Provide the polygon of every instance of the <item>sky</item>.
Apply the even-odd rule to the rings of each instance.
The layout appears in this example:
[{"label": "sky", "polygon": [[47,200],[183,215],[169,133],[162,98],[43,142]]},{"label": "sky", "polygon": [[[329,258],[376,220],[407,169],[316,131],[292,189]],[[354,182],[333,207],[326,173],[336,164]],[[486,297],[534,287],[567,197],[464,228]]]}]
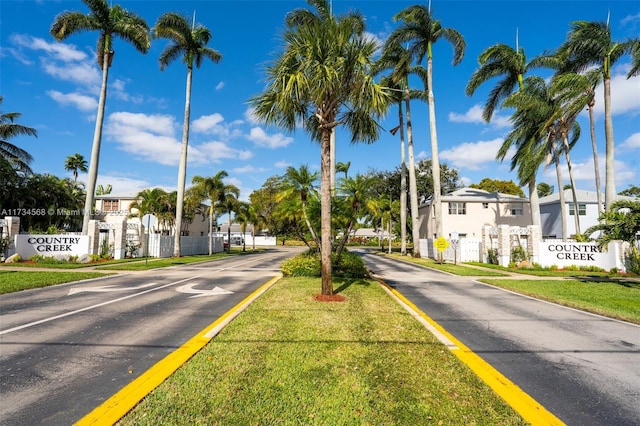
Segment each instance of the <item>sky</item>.
[{"label": "sky", "polygon": [[[144,18],[151,28],[162,13],[177,12],[209,28],[214,35],[208,45],[222,54],[220,63],[205,62],[193,71],[187,186],[194,175],[211,176],[224,169],[229,175],[225,182],[239,186],[244,201],[271,176],[283,174],[288,166],[320,169],[320,147],[301,128],[291,133],[275,127],[267,127],[254,119],[248,100],[265,89],[265,66],[282,48],[281,36],[287,11],[309,7],[304,0],[225,0],[197,1],[121,0],[116,3]],[[478,64],[478,55],[496,42],[524,48],[528,59],[558,47],[566,38],[572,21],[606,21],[609,16],[614,41],[640,36],[640,4],[636,1],[470,1],[432,0],[431,13],[443,26],[458,30],[467,43],[463,62],[453,67],[453,49],[445,39],[434,44],[433,77],[440,162],[457,169],[465,186],[487,178],[518,181],[508,162],[495,161],[495,154],[510,130],[508,110],[497,111],[490,124],[481,120],[482,105],[498,80],[489,80],[471,98],[465,94],[465,86]],[[59,43],[48,32],[56,16],[64,10],[90,12],[82,1],[60,0],[0,0],[0,89],[2,113],[20,112],[18,123],[36,128],[39,137],[17,137],[10,141],[34,156],[33,171],[73,178],[64,168],[66,157],[78,153],[90,160],[102,73],[96,62],[97,32],[78,33]],[[157,60],[168,41],[154,39],[147,54],[141,54],[122,39],[116,39],[114,60],[110,72],[97,184],[112,185],[114,195],[133,195],[145,188],[176,190],[184,114],[187,68],[179,58],[162,71]],[[640,78],[625,79],[631,61],[627,56],[613,66],[611,87],[615,145],[616,192],[640,183]],[[387,131],[397,125],[397,110],[393,107],[381,122],[381,138],[373,144],[350,144],[349,134],[337,129],[337,161],[350,162],[349,175],[375,170],[393,170],[401,164],[399,136]],[[332,1],[336,16],[357,9],[365,16],[367,35],[382,43],[398,24],[391,18],[404,8],[423,2],[379,0]],[[595,190],[592,149],[586,112],[579,118],[583,135],[571,153],[578,189]],[[431,158],[427,104],[417,101],[411,103],[416,159]],[[604,163],[605,147],[602,87],[595,105],[598,152],[604,192]],[[537,180],[557,187],[554,168],[541,169]],[[78,180],[87,182],[87,173],[81,173]],[[570,182],[564,165],[564,184]]]}]

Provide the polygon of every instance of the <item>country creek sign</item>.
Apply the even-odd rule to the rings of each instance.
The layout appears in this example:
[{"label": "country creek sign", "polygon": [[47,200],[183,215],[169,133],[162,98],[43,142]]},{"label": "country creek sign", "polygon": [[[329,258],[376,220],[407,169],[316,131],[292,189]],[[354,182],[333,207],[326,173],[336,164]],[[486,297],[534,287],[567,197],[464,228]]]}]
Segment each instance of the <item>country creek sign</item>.
[{"label": "country creek sign", "polygon": [[573,265],[578,266],[596,266],[608,270],[615,267],[619,267],[617,246],[611,247],[606,251],[601,251],[595,243],[561,242],[539,242],[539,263],[543,266],[550,266],[555,265],[559,267],[564,267]]},{"label": "country creek sign", "polygon": [[33,234],[29,235],[15,235],[15,243],[16,253],[19,253],[24,260],[34,255],[39,255],[47,257],[51,257],[60,255],[79,256],[88,253],[89,245],[89,236],[83,235],[46,235]]}]

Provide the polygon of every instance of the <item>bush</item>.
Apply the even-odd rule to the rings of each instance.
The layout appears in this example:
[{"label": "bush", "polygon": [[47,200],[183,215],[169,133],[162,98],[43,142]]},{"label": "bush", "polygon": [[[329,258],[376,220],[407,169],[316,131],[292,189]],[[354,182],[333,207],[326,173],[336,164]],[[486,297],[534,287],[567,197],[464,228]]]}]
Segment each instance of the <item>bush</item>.
[{"label": "bush", "polygon": [[[284,276],[292,276],[321,277],[321,267],[320,256],[317,251],[307,251],[303,253],[287,260],[282,263],[281,270]],[[351,253],[347,251],[343,251],[339,262],[334,252],[332,258],[333,275],[337,277],[348,278],[361,278],[368,277],[369,274],[363,261],[358,255]]]},{"label": "bush", "polygon": [[490,264],[497,265],[499,264],[498,259],[498,253],[497,249],[488,249],[487,255],[488,257],[488,263]]},{"label": "bush", "polygon": [[519,263],[523,261],[527,260],[527,254],[524,249],[523,247],[518,245],[518,246],[513,247],[511,251],[511,262],[518,264]]}]

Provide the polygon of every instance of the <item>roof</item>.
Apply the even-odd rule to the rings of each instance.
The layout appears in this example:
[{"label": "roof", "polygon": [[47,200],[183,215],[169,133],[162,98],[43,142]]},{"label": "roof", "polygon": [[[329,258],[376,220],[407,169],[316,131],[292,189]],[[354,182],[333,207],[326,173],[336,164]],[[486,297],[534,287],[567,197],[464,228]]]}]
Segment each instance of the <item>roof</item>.
[{"label": "roof", "polygon": [[[474,188],[465,187],[442,196],[441,199],[442,202],[500,202],[510,202],[529,203],[529,199],[520,197],[515,195],[496,192],[491,192]],[[431,205],[431,197],[428,201],[422,205]]]},{"label": "roof", "polygon": [[[588,204],[597,204],[597,192],[577,189],[576,192],[578,202]],[[559,203],[560,192],[556,192],[548,196],[539,198],[539,204],[543,205]],[[564,189],[565,203],[573,203],[573,195],[571,189]],[[618,195],[616,195],[615,200],[624,200],[637,201],[637,199],[633,197]],[[602,192],[602,200],[604,203],[605,196]]]}]

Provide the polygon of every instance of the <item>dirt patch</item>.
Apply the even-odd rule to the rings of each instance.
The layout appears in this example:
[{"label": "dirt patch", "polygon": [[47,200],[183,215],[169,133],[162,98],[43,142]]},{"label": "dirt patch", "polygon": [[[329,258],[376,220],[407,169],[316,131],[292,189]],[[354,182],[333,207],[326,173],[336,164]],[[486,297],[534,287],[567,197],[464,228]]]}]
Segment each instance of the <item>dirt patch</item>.
[{"label": "dirt patch", "polygon": [[347,300],[344,296],[337,294],[329,295],[317,294],[313,296],[314,300],[321,302],[343,302]]}]

